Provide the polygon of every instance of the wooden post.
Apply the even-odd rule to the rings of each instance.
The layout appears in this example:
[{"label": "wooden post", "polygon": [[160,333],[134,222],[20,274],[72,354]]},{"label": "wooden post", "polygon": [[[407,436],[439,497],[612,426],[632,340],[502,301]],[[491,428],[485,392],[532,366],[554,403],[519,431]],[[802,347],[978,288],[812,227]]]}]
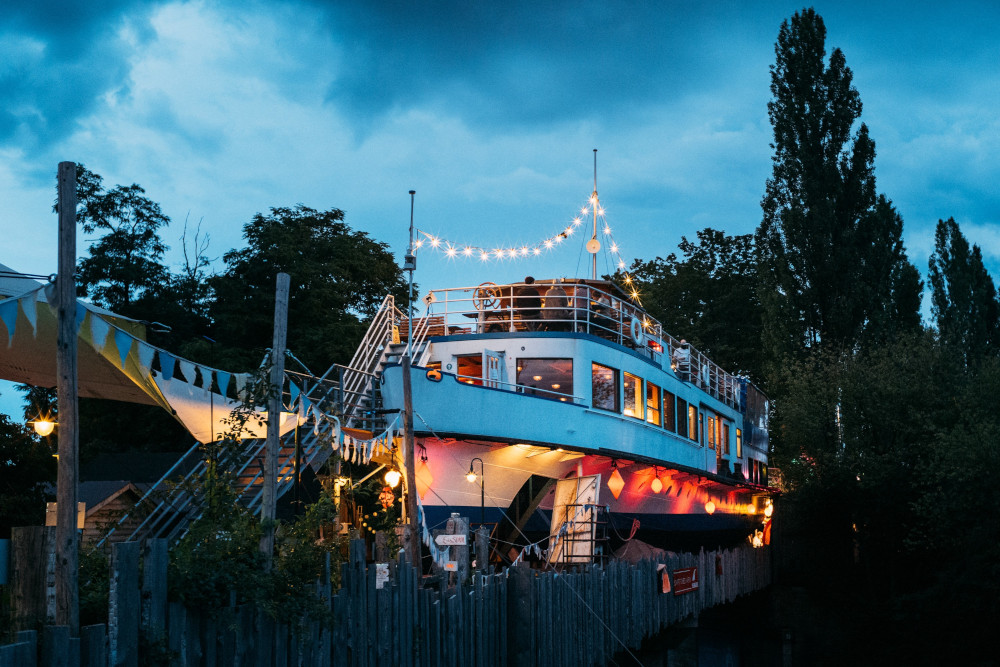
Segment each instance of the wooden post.
[{"label": "wooden post", "polygon": [[138,660],[139,624],[141,611],[140,606],[139,557],[140,545],[135,541],[112,544],[111,575],[109,585],[109,643],[110,663],[112,667],[136,667]]},{"label": "wooden post", "polygon": [[489,532],[486,526],[480,525],[475,534],[475,548],[477,568],[481,574],[486,574],[489,570],[489,541]]},{"label": "wooden post", "polygon": [[411,363],[408,348],[402,359],[403,387],[404,406],[403,411],[403,420],[404,436],[403,440],[405,479],[405,495],[406,531],[409,533],[404,540],[404,546],[407,550],[407,556],[411,564],[419,568],[421,564],[420,555],[420,546],[416,498],[415,471],[415,457],[414,453],[415,443],[413,427],[412,394],[410,371]]},{"label": "wooden post", "polygon": [[276,283],[273,341],[271,355],[270,393],[268,401],[268,418],[262,501],[261,517],[264,533],[260,543],[260,550],[265,556],[267,570],[270,570],[273,555],[276,512],[276,486],[282,401],[281,397],[284,375],[284,361],[287,333],[287,318],[290,278],[287,273],[278,273]]},{"label": "wooden post", "polygon": [[78,471],[78,427],[77,340],[75,280],[76,257],[76,165],[72,162],[60,162],[58,168],[58,269],[56,283],[58,328],[56,357],[57,373],[57,400],[59,420],[58,445],[56,553],[56,624],[68,626],[71,637],[79,634],[77,499]]},{"label": "wooden post", "polygon": [[15,630],[25,630],[32,629],[47,623],[47,585],[49,560],[54,554],[55,529],[41,526],[12,527],[11,554],[10,562],[11,568],[10,599],[13,625]]}]

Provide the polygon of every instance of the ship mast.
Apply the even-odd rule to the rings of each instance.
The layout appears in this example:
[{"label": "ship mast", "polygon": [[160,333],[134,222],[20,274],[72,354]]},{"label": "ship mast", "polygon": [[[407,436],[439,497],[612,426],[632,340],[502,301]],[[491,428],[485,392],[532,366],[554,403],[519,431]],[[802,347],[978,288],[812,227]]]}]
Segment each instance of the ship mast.
[{"label": "ship mast", "polygon": [[593,149],[594,155],[594,190],[592,194],[591,201],[593,216],[593,228],[592,239],[587,245],[587,249],[592,255],[592,279],[597,280],[597,253],[600,247],[600,243],[597,239],[598,194],[597,189],[597,149]]}]

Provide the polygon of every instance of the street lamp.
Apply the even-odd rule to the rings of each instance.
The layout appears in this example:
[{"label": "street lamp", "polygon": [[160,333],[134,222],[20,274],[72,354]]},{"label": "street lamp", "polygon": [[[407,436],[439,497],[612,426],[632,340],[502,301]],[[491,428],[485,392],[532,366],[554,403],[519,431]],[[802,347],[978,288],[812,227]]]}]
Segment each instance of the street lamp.
[{"label": "street lamp", "polygon": [[474,470],[474,462],[479,460],[480,466],[480,475],[483,479],[480,481],[481,493],[481,524],[485,524],[485,494],[484,471],[484,465],[482,459],[477,456],[470,461],[470,469],[466,476],[467,480],[471,483],[475,483],[477,480],[477,476]]},{"label": "street lamp", "polygon": [[46,418],[31,421],[30,422],[38,435],[42,437],[48,437],[53,431],[56,423]]}]

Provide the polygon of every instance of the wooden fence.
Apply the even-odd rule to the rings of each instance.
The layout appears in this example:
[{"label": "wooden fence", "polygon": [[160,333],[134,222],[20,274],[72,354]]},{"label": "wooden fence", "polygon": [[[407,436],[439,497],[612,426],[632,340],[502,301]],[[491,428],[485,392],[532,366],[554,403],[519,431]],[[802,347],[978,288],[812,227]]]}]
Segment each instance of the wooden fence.
[{"label": "wooden fence", "polygon": [[[329,605],[333,622],[279,623],[249,606],[232,607],[221,620],[166,600],[166,541],[151,541],[143,547],[141,576],[139,543],[113,544],[109,624],[82,628],[79,639],[71,637],[67,627],[45,626],[40,639],[33,631],[19,632],[16,644],[0,647],[0,665],[76,665],[83,667],[137,665],[141,645],[145,664],[202,665],[273,665],[445,667],[604,665],[616,654],[638,648],[643,640],[698,612],[765,587],[770,581],[770,550],[745,546],[730,550],[677,555],[633,565],[619,562],[562,572],[518,566],[493,575],[473,574],[463,586],[447,587],[446,575],[423,577],[401,558],[389,564],[389,580],[382,582],[374,564],[367,564],[364,541],[350,543],[348,561],[341,565],[341,589],[333,593],[327,584],[317,583],[317,595]],[[669,573],[671,586],[675,569],[697,567],[699,587],[691,593],[663,592],[663,571]]]}]

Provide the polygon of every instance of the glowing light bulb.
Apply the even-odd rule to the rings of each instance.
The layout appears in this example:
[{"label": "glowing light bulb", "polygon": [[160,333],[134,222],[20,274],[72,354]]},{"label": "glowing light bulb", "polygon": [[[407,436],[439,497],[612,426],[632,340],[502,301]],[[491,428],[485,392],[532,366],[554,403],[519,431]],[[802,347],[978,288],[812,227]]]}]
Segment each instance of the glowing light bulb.
[{"label": "glowing light bulb", "polygon": [[574,230],[574,229],[571,225],[569,228],[568,226],[564,232],[567,236],[573,234]]},{"label": "glowing light bulb", "polygon": [[608,226],[606,224],[603,230],[606,235],[610,235],[611,233],[611,228]]},{"label": "glowing light bulb", "polygon": [[581,209],[582,216],[583,215],[587,215],[589,209],[586,207],[585,207]]},{"label": "glowing light bulb", "polygon": [[713,501],[709,500],[705,505],[705,510],[709,515],[713,514],[716,510],[716,506]]},{"label": "glowing light bulb", "polygon": [[574,226],[578,226],[581,224],[581,220],[578,216],[577,218],[574,218],[573,223]]},{"label": "glowing light bulb", "polygon": [[610,248],[612,252],[617,253],[618,251],[618,246],[615,244],[617,243],[612,243],[611,247]]},{"label": "glowing light bulb", "polygon": [[546,239],[544,243],[545,247],[550,249],[553,245],[553,241],[550,239]]},{"label": "glowing light bulb", "polygon": [[620,260],[618,264],[618,268],[623,269],[625,268],[625,262]]},{"label": "glowing light bulb", "polygon": [[423,244],[423,240],[417,240],[415,243],[415,248],[421,248]]},{"label": "glowing light bulb", "polygon": [[469,483],[475,483],[477,479],[477,475],[473,471],[471,468],[470,471],[467,473],[466,478]]},{"label": "glowing light bulb", "polygon": [[446,250],[446,255],[450,257],[455,257],[457,253],[457,250],[453,247],[449,246]]},{"label": "glowing light bulb", "polygon": [[603,207],[599,207],[601,208],[598,208],[598,215],[603,216],[604,216],[605,212],[605,210]]},{"label": "glowing light bulb", "polygon": [[480,259],[485,262],[489,260],[489,254],[488,252],[484,250],[485,251],[481,251]]},{"label": "glowing light bulb", "polygon": [[529,249],[527,246],[523,246],[520,251],[521,256],[526,256],[528,253]]},{"label": "glowing light bulb", "polygon": [[493,253],[498,259],[502,258],[503,254],[503,249],[501,248],[497,248],[493,250]]},{"label": "glowing light bulb", "polygon": [[431,246],[435,248],[439,247],[440,243],[441,243],[440,239],[439,239],[435,237],[430,237],[430,240]]},{"label": "glowing light bulb", "polygon": [[472,248],[468,246],[467,246],[462,250],[463,254],[467,257],[471,256],[473,252]]},{"label": "glowing light bulb", "polygon": [[401,473],[395,469],[391,469],[385,474],[384,478],[386,482],[390,487],[395,488],[398,486],[401,478]]},{"label": "glowing light bulb", "polygon": [[624,278],[624,282],[627,284],[631,284],[632,280],[630,275],[626,274]]}]

